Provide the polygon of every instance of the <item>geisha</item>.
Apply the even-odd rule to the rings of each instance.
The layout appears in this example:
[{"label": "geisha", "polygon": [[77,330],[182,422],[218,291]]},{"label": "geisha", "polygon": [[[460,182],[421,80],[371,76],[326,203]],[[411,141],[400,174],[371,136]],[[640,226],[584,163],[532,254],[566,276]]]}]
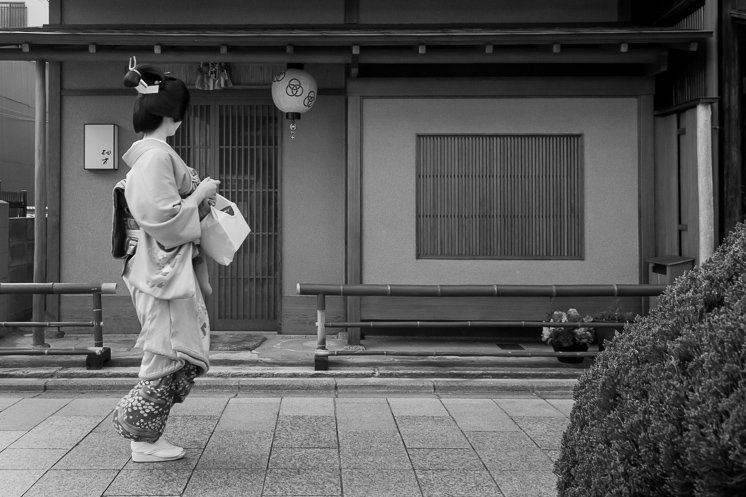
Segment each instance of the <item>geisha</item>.
[{"label": "geisha", "polygon": [[141,327],[136,346],[143,350],[138,383],[118,404],[113,416],[114,426],[118,433],[130,441],[133,462],[153,462],[175,460],[184,457],[186,451],[161,438],[173,403],[184,402],[196,378],[209,370],[209,322],[203,294],[209,292],[204,262],[199,253],[200,221],[210,210],[210,202],[214,200],[219,181],[209,178],[200,180],[166,141],[179,127],[189,104],[189,91],[181,80],[165,75],[154,66],[131,63],[124,80],[124,86],[135,88],[139,94],[134,106],[133,123],[135,132],[144,134],[122,157],[130,169],[123,184],[125,221],[113,225],[123,226],[126,232],[117,238],[124,241],[124,265],[122,277],[131,296]]}]

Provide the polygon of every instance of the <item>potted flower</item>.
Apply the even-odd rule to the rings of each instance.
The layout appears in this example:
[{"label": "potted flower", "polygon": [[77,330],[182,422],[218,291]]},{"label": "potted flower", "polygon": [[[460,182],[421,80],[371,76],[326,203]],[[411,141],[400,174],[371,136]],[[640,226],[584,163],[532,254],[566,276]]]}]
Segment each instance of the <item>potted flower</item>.
[{"label": "potted flower", "polygon": [[[568,327],[562,326],[550,326],[542,328],[542,340],[548,344],[552,345],[555,351],[576,352],[583,352],[588,350],[588,346],[594,341],[594,328],[587,326]],[[581,316],[579,312],[574,308],[570,308],[567,312],[559,311],[554,311],[551,316],[549,322],[560,323],[588,323],[594,320],[589,316]],[[581,363],[584,357],[558,357],[559,362],[572,363]]]}]

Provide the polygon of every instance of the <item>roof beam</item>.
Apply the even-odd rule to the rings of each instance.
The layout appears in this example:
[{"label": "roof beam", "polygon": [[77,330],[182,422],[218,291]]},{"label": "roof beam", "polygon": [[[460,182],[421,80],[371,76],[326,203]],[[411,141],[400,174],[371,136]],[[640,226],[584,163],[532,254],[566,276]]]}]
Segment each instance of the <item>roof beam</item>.
[{"label": "roof beam", "polygon": [[[339,47],[294,47],[290,50],[284,46],[253,50],[249,50],[233,47],[228,51],[219,50],[215,47],[179,51],[163,49],[158,57],[160,62],[186,62],[198,60],[209,60],[217,62],[272,63],[350,63],[355,59],[356,64],[388,63],[475,64],[510,63],[518,64],[531,63],[651,64],[655,63],[666,50],[654,47],[639,47],[629,52],[599,48],[562,47],[560,52],[534,47],[493,47],[492,53],[486,53],[483,47],[429,47],[424,54],[405,48],[370,47],[354,49]],[[91,53],[88,47],[77,49],[52,49],[34,46],[31,54],[31,47],[19,48],[15,46],[8,48],[0,48],[0,60],[26,60],[43,59],[52,61],[83,60],[119,61],[133,55],[144,61],[158,53],[154,48],[149,51],[146,47],[108,47],[96,46],[95,52]]]},{"label": "roof beam", "polygon": [[352,44],[385,46],[422,44],[429,45],[483,45],[487,43],[501,45],[602,44],[632,43],[637,44],[687,43],[712,38],[713,32],[705,30],[684,30],[665,28],[640,28],[636,29],[608,28],[534,28],[512,29],[501,27],[450,27],[398,26],[357,26],[352,28],[341,25],[293,28],[274,27],[197,29],[156,27],[144,25],[124,29],[120,25],[98,27],[59,25],[0,32],[0,45],[24,42],[39,45],[95,44],[100,45],[170,45],[183,47],[227,44],[233,46],[275,46],[279,44],[288,44],[312,46],[348,46]]}]

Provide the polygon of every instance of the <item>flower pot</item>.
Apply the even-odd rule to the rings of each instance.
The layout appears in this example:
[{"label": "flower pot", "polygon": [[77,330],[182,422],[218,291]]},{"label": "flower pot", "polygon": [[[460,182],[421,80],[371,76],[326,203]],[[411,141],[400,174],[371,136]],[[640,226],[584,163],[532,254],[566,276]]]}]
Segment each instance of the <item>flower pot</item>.
[{"label": "flower pot", "polygon": [[617,333],[621,331],[621,329],[613,328],[596,328],[596,339],[598,346],[598,350],[601,351],[605,350],[605,340],[610,342],[613,340]]},{"label": "flower pot", "polygon": [[[588,350],[588,344],[582,343],[584,344],[577,343],[569,346],[563,346],[556,344],[552,344],[554,351],[559,352],[584,352]],[[574,364],[578,364],[583,362],[584,357],[557,357],[559,362]]]}]

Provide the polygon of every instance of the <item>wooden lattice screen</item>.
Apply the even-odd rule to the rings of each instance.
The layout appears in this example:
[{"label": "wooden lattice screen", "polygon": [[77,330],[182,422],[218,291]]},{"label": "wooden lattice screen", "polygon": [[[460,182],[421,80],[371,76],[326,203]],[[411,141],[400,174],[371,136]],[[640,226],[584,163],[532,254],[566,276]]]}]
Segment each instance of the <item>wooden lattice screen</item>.
[{"label": "wooden lattice screen", "polygon": [[417,135],[417,258],[570,259],[582,259],[583,253],[582,135]]},{"label": "wooden lattice screen", "polygon": [[0,2],[0,28],[20,28],[27,27],[27,8],[24,2]]},{"label": "wooden lattice screen", "polygon": [[252,229],[248,239],[237,253],[231,265],[226,267],[210,262],[210,275],[214,293],[208,304],[213,329],[228,330],[277,330],[279,321],[281,288],[280,269],[280,171],[279,164],[280,116],[272,104],[232,104],[215,103],[193,105],[174,139],[174,148],[202,177],[209,176],[221,180],[219,192],[237,204]]}]

